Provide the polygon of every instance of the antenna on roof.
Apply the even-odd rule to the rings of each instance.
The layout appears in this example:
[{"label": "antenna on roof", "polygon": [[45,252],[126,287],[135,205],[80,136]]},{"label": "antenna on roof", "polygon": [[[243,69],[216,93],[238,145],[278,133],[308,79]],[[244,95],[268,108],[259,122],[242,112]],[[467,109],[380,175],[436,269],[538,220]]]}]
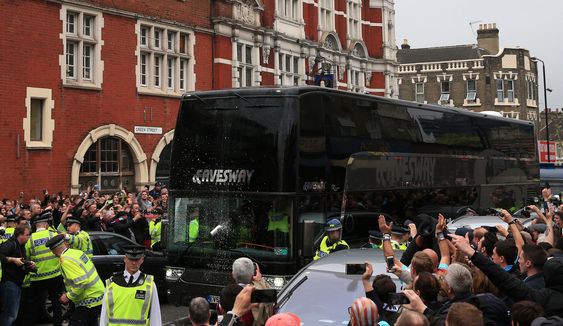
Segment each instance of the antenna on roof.
[{"label": "antenna on roof", "polygon": [[474,31],[473,25],[477,24],[478,23],[482,22],[482,20],[479,20],[475,21],[469,22],[470,27],[473,35],[476,36],[475,29]]}]

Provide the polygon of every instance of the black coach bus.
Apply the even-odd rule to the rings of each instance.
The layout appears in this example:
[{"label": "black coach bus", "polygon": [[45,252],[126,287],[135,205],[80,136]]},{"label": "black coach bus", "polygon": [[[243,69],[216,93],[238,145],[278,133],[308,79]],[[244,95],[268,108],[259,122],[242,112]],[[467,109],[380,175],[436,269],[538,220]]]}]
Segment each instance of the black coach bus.
[{"label": "black coach bus", "polygon": [[[329,217],[343,217],[344,239],[353,245],[367,241],[367,230],[376,226],[378,213],[386,213],[399,223],[421,212],[446,214],[453,217],[460,208],[469,206],[478,211],[491,207],[515,208],[524,206],[528,198],[537,196],[539,174],[533,123],[490,116],[456,108],[422,104],[311,86],[282,88],[254,88],[191,92],[183,96],[172,145],[169,216],[165,240],[168,259],[167,280],[169,299],[176,304],[187,304],[190,297],[205,296],[213,304],[222,286],[231,280],[230,273],[233,260],[244,255],[255,261],[271,286],[279,288],[314,256],[313,241]],[[349,177],[344,208],[347,214],[341,214],[346,173],[351,167],[356,173]]]}]

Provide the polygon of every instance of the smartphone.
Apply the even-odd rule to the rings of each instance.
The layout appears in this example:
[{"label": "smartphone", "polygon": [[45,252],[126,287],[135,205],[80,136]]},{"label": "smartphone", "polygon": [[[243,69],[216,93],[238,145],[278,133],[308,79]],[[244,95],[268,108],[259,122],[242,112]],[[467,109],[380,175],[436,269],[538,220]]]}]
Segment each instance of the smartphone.
[{"label": "smartphone", "polygon": [[409,304],[410,302],[410,300],[408,299],[404,293],[389,293],[388,296],[388,300],[390,305],[398,305]]},{"label": "smartphone", "polygon": [[276,303],[277,301],[277,291],[274,289],[256,289],[252,292],[251,297],[251,303]]},{"label": "smartphone", "polygon": [[488,214],[495,216],[497,216],[502,217],[503,215],[501,210],[496,208],[489,208],[488,210]]},{"label": "smartphone", "polygon": [[392,270],[394,267],[394,257],[392,256],[388,256],[387,258],[386,256],[387,268],[388,270]]},{"label": "smartphone", "polygon": [[360,263],[362,264],[346,264],[346,274],[349,275],[360,275],[364,274],[366,270],[366,266],[365,263]]}]

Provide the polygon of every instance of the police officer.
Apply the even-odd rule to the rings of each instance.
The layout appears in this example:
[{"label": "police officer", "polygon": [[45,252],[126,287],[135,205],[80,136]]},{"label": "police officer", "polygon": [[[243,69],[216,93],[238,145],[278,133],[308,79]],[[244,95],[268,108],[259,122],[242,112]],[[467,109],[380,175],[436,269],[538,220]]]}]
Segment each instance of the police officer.
[{"label": "police officer", "polygon": [[125,271],[114,273],[106,282],[106,290],[104,296],[100,318],[100,325],[145,325],[158,326],[162,325],[158,295],[153,276],[141,272],[140,267],[144,260],[145,247],[132,245],[123,247],[125,254]]},{"label": "police officer", "polygon": [[73,218],[66,219],[66,229],[68,233],[65,236],[65,240],[67,241],[70,248],[79,250],[85,253],[89,259],[92,259],[93,254],[92,243],[88,233],[85,231],[81,230],[81,221]]},{"label": "police officer", "polygon": [[189,214],[189,217],[190,221],[188,227],[188,242],[195,242],[197,239],[199,235],[199,208],[195,206],[194,211]]},{"label": "police officer", "polygon": [[13,214],[11,214],[6,217],[6,227],[4,231],[4,234],[0,236],[0,244],[4,243],[5,242],[13,235],[15,228],[17,224],[17,216]]},{"label": "police officer", "polygon": [[349,245],[345,241],[341,239],[342,233],[342,226],[341,221],[335,218],[328,221],[325,227],[326,234],[317,248],[316,253],[314,260],[318,260],[318,259],[327,255],[333,252],[345,249],[349,249]]},{"label": "police officer", "polygon": [[[26,244],[26,256],[36,263],[37,268],[37,272],[31,274],[31,292],[37,294],[33,296],[32,310],[38,309],[41,303],[39,294],[48,291],[48,296],[52,303],[53,313],[53,325],[58,326],[62,325],[62,312],[59,300],[63,290],[63,280],[61,276],[59,259],[46,247],[46,243],[52,238],[58,235],[56,232],[49,229],[52,218],[52,214],[49,210],[40,215],[36,215],[32,220],[37,230],[31,235],[29,240]],[[26,324],[31,325],[35,323],[36,318],[39,314],[35,311],[30,311],[26,316],[28,319]]]},{"label": "police officer", "polygon": [[161,243],[161,228],[162,224],[161,221],[162,213],[162,209],[158,208],[157,208],[152,211],[152,213],[154,217],[149,223],[149,230],[151,238],[151,249],[154,250],[160,250],[161,246],[160,241]]},{"label": "police officer", "polygon": [[[407,247],[407,243],[404,240],[405,235],[408,235],[408,231],[403,228],[393,226],[390,240],[393,250],[398,250],[405,251]],[[383,249],[383,245],[384,235],[380,231],[374,230],[369,230],[369,243],[361,247],[364,248],[376,248]]]},{"label": "police officer", "polygon": [[62,294],[58,301],[66,304],[70,301],[74,302],[75,308],[69,322],[69,326],[88,325],[97,325],[105,289],[103,283],[99,277],[96,269],[92,262],[83,251],[66,247],[65,236],[61,234],[54,237],[49,240],[46,245],[60,261],[61,271],[66,289],[66,293]]}]

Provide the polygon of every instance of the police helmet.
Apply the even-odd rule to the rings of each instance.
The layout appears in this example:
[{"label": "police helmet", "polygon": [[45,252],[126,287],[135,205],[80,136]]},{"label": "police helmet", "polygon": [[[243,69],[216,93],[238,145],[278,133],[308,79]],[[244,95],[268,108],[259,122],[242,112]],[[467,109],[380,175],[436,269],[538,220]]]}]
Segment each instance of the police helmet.
[{"label": "police helmet", "polygon": [[342,225],[339,219],[335,218],[330,220],[326,223],[325,230],[329,232],[332,231],[336,231],[342,229]]}]

